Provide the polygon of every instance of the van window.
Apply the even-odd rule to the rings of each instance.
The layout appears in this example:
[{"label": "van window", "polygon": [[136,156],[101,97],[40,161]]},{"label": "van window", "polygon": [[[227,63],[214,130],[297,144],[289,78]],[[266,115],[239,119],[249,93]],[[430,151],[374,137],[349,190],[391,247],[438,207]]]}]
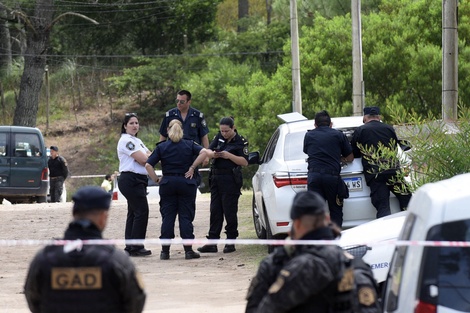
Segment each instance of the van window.
[{"label": "van window", "polygon": [[[407,246],[397,246],[396,249],[390,270],[389,275],[386,282],[385,291],[387,302],[385,303],[385,307],[387,312],[391,312],[397,310],[400,290],[402,279],[403,268],[406,258],[406,256],[409,250]],[[403,240],[409,240],[410,238],[413,227],[416,220],[416,215],[410,213],[407,217],[403,226],[400,238]]]},{"label": "van window", "polygon": [[16,133],[13,137],[14,157],[41,157],[41,148],[39,136],[37,134],[29,133]]},{"label": "van window", "polygon": [[[443,306],[461,312],[470,312],[468,296],[470,292],[470,247],[425,247],[421,263],[422,267],[418,282],[419,301],[439,306]],[[426,240],[431,241],[455,241],[470,242],[470,220],[461,220],[441,224],[433,227],[429,230]]]},{"label": "van window", "polygon": [[7,142],[8,140],[7,133],[2,132],[1,134],[0,132],[0,157],[3,157],[8,156],[8,147]]}]

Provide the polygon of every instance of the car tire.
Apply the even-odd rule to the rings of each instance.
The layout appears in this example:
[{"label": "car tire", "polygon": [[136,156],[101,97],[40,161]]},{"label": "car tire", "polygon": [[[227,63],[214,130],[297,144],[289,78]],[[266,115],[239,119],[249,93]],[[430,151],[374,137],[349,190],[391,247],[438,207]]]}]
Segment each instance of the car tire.
[{"label": "car tire", "polygon": [[253,194],[252,207],[252,213],[254,226],[255,232],[258,238],[261,239],[266,239],[267,237],[266,230],[262,224],[259,213],[259,210],[256,204],[255,196]]},{"label": "car tire", "polygon": [[[271,240],[274,239],[272,233],[269,222],[269,219],[266,213],[265,214],[266,233],[266,238],[267,240]],[[267,245],[268,249],[268,253],[270,253],[274,251],[275,245]]]}]

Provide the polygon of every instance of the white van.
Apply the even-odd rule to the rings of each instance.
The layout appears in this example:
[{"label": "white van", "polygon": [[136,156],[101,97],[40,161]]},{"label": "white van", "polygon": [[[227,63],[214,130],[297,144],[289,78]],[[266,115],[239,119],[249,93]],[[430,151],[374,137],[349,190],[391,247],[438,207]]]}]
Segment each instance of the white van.
[{"label": "white van", "polygon": [[[450,179],[434,183],[427,184],[419,188],[413,196],[409,204],[407,216],[399,237],[399,241],[395,249],[384,291],[383,307],[385,312],[446,313],[470,312],[470,246],[470,177],[470,173],[456,176]],[[444,242],[462,242],[447,247]]]}]

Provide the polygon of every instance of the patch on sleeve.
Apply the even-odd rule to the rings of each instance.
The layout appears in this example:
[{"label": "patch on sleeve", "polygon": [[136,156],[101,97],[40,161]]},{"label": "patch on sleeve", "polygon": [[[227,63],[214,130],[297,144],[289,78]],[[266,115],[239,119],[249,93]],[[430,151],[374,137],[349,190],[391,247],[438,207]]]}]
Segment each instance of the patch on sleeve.
[{"label": "patch on sleeve", "polygon": [[202,119],[201,125],[204,127],[208,126],[207,125],[206,121],[204,120],[206,119]]},{"label": "patch on sleeve", "polygon": [[362,305],[366,306],[370,306],[376,302],[376,300],[374,292],[372,288],[367,286],[359,289],[358,293],[359,303]]},{"label": "patch on sleeve", "polygon": [[130,141],[126,144],[126,148],[129,150],[133,151],[135,148],[135,144],[132,142]]},{"label": "patch on sleeve", "polygon": [[280,290],[281,290],[284,285],[285,281],[285,277],[289,277],[291,273],[285,270],[281,270],[281,271],[277,279],[270,287],[268,291],[268,293],[272,294],[276,293]]},{"label": "patch on sleeve", "polygon": [[248,147],[246,145],[243,149],[243,153],[246,155],[250,154],[249,153]]},{"label": "patch on sleeve", "polygon": [[338,284],[338,291],[341,292],[349,291],[353,290],[354,282],[354,273],[352,268],[349,268],[345,270],[343,276]]}]

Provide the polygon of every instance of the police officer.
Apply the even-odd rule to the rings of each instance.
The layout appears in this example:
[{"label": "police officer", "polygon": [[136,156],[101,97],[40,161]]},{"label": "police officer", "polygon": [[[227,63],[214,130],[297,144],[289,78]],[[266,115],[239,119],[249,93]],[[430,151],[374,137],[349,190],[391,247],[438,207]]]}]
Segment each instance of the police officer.
[{"label": "police officer", "polygon": [[[133,313],[142,312],[146,296],[139,276],[134,266],[127,255],[111,245],[76,245],[71,242],[63,246],[55,245],[46,247],[37,253],[29,268],[24,289],[25,296],[30,310],[35,313],[44,312],[79,312],[88,313],[111,312]],[[102,239],[102,233],[107,223],[111,199],[111,195],[97,186],[89,186],[79,189],[73,197],[73,220],[65,232],[64,240],[85,240]]]},{"label": "police officer", "polygon": [[[220,131],[214,138],[209,147],[214,152],[210,175],[210,189],[211,193],[210,214],[210,226],[207,239],[219,239],[225,217],[226,225],[225,230],[227,239],[235,239],[239,236],[237,215],[238,209],[238,200],[241,194],[241,189],[243,182],[241,170],[241,166],[248,166],[248,142],[240,135],[236,132],[233,117],[223,117],[219,124]],[[217,252],[217,245],[207,244],[197,250],[203,253],[213,252]],[[224,248],[223,253],[230,253],[235,251],[235,245],[231,244],[227,244]]]},{"label": "police officer", "polygon": [[[294,246],[279,247],[261,262],[258,272],[252,280],[247,296],[246,312],[310,312],[327,313],[352,312],[355,306],[354,295],[354,273],[345,265],[350,264],[350,256],[344,253],[340,246],[332,245],[298,245]],[[291,236],[293,240],[334,240],[339,234],[339,229],[331,225],[325,201],[318,193],[311,191],[304,191],[298,193],[294,198],[291,210],[292,227]],[[378,312],[376,285],[373,279],[368,284],[364,284],[358,301],[361,308],[370,308],[369,312]],[[369,266],[367,271],[372,274]],[[360,258],[358,262],[364,263]]]},{"label": "police officer", "polygon": [[[162,217],[161,234],[160,239],[171,239],[175,238],[174,229],[176,216],[179,215],[179,220],[180,234],[182,239],[194,239],[194,231],[193,222],[195,215],[196,203],[197,183],[194,174],[195,168],[207,158],[206,150],[197,143],[191,140],[183,139],[183,131],[181,122],[175,118],[169,124],[167,133],[170,140],[158,143],[152,154],[148,159],[145,167],[151,179],[159,183],[160,205],[160,210]],[[193,251],[191,245],[184,245],[185,255],[185,259],[193,259],[201,257],[198,253]],[[170,245],[164,244],[159,258],[167,261],[170,257]],[[159,180],[153,168],[161,161],[163,177]]]},{"label": "police officer", "polygon": [[192,140],[200,144],[205,148],[208,148],[209,144],[208,135],[209,131],[203,113],[189,105],[191,105],[191,93],[186,90],[182,90],[177,93],[177,97],[176,101],[177,107],[167,111],[160,127],[160,141],[164,141],[168,138],[168,134],[167,130],[170,122],[174,119],[178,120],[182,123],[184,138]]},{"label": "police officer", "polygon": [[[209,130],[206,122],[204,118],[204,114],[198,110],[190,106],[192,96],[190,92],[186,90],[182,90],[177,93],[176,103],[177,107],[167,111],[160,127],[160,141],[166,140],[168,136],[167,130],[170,122],[174,119],[178,120],[182,123],[184,138],[192,140],[200,144],[205,148],[208,148],[209,144],[208,136]],[[202,179],[196,167],[194,175],[198,185],[198,187],[201,183]],[[204,167],[208,162],[207,158],[203,163]]]},{"label": "police officer", "polygon": [[332,124],[331,119],[327,111],[320,111],[315,116],[315,129],[308,131],[304,138],[304,143],[303,150],[308,156],[308,189],[317,192],[327,200],[332,221],[341,227],[343,219],[343,200],[348,197],[348,191],[340,175],[341,169],[341,161],[350,162],[354,159],[352,152],[352,148],[346,136],[340,131],[332,128]]},{"label": "police officer", "polygon": [[[149,207],[147,199],[147,192],[148,178],[145,166],[147,159],[151,152],[137,136],[140,126],[136,113],[126,113],[121,128],[121,136],[117,146],[117,152],[119,160],[119,165],[120,177],[118,181],[118,186],[121,192],[127,200],[128,206],[128,210],[125,229],[125,239],[145,239],[147,229],[149,213]],[[129,255],[138,257],[150,255],[151,251],[147,249],[141,244],[126,244],[125,250]]]},{"label": "police officer", "polygon": [[[390,192],[394,193],[399,201],[400,207],[403,211],[407,207],[411,197],[411,193],[405,182],[397,175],[397,169],[392,169],[383,173],[379,173],[375,165],[373,164],[374,160],[368,161],[367,158],[363,157],[363,153],[370,153],[371,149],[377,151],[379,144],[390,148],[392,152],[397,150],[398,139],[395,131],[393,127],[381,122],[380,115],[380,111],[378,107],[366,107],[364,110],[363,125],[357,128],[354,133],[351,143],[353,148],[354,157],[362,157],[362,163],[366,182],[370,189],[371,202],[377,210],[377,218],[383,217],[391,214],[390,207]],[[359,146],[363,147],[362,151]]]},{"label": "police officer", "polygon": [[60,202],[61,197],[63,192],[63,185],[65,180],[68,176],[68,165],[66,159],[58,153],[59,150],[57,146],[50,146],[50,157],[48,161],[49,174],[50,186],[50,192],[51,202]]}]

